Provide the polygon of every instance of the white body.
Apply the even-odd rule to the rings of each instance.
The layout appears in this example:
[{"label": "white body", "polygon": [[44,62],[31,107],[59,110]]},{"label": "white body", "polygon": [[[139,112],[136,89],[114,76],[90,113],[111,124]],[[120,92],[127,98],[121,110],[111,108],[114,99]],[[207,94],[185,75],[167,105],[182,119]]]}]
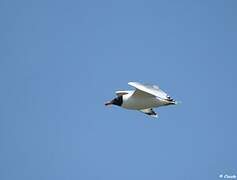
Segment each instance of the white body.
[{"label": "white body", "polygon": [[131,95],[133,95],[133,91],[125,95],[123,95],[123,102],[122,107],[128,109],[138,110],[150,108],[155,108],[161,106],[167,105],[170,103],[166,102],[166,101],[154,96],[137,96],[135,97]]}]

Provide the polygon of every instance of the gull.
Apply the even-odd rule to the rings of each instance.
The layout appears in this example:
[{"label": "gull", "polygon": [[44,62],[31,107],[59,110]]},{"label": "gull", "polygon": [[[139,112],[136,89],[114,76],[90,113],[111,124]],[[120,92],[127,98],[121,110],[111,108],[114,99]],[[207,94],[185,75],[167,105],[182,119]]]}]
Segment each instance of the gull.
[{"label": "gull", "polygon": [[126,109],[135,110],[137,110],[148,115],[152,117],[158,117],[158,114],[152,109],[162,106],[175,105],[178,103],[156,85],[144,84],[137,82],[129,82],[128,84],[136,89],[134,90],[116,91],[116,93],[117,97],[112,100],[105,103],[106,106],[112,105],[116,105],[122,107]]}]

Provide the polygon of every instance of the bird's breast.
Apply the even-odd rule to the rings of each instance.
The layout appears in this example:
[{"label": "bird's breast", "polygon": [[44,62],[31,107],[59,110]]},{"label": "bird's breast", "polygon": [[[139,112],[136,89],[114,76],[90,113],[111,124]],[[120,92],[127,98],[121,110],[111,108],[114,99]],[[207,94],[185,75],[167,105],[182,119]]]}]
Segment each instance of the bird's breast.
[{"label": "bird's breast", "polygon": [[128,109],[134,109],[136,110],[145,109],[149,108],[162,106],[161,102],[159,101],[154,97],[144,98],[141,97],[137,98],[139,97],[125,96],[127,95],[123,96],[123,102],[122,107]]}]

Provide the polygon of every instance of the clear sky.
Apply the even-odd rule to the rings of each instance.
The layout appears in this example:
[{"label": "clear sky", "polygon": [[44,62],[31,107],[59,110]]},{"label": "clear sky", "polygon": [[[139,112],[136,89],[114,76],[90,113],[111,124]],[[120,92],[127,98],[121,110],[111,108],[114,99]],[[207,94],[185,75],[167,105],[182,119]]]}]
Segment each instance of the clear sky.
[{"label": "clear sky", "polygon": [[[213,180],[218,179],[220,174],[237,174],[237,117],[236,113],[237,89],[237,4],[237,0],[197,1],[152,1],[130,0],[112,1],[42,0],[38,1],[22,0],[1,0],[0,5],[1,34],[0,73],[0,180],[125,180],[146,180],[172,179]],[[126,110],[118,107],[106,108],[104,102],[113,98],[116,90],[125,90],[131,88],[126,84],[130,81],[157,84],[174,98],[183,102],[181,105],[156,109],[159,114],[159,119],[153,119],[139,112]]]}]

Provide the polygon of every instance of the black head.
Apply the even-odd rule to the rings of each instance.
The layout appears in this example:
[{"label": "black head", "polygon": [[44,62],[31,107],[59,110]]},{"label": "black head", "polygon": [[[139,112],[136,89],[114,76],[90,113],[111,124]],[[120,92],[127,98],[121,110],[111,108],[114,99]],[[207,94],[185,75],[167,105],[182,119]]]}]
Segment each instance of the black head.
[{"label": "black head", "polygon": [[114,104],[113,105],[121,106],[123,102],[123,100],[122,96],[119,96],[115,98],[111,101],[105,103],[106,106]]}]

